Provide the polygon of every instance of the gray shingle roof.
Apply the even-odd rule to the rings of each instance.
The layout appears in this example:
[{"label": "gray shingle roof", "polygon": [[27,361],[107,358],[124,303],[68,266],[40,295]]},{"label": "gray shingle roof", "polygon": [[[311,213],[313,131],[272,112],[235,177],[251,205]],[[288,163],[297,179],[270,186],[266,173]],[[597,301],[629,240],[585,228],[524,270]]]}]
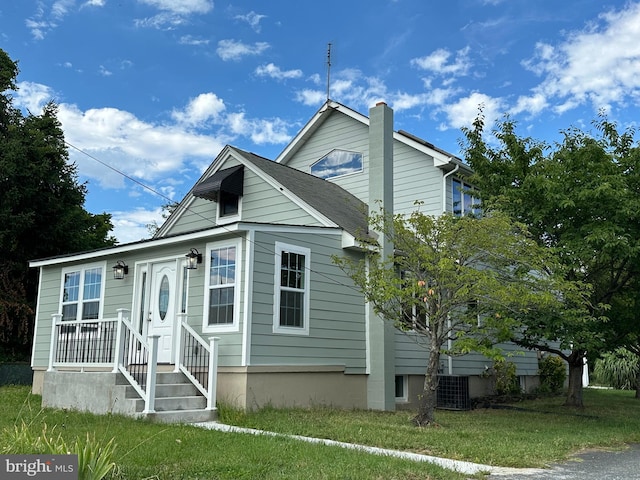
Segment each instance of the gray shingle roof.
[{"label": "gray shingle roof", "polygon": [[356,197],[339,186],[333,183],[304,172],[273,161],[252,153],[231,147],[236,153],[271,177],[296,196],[352,235],[359,238],[367,234],[368,230],[368,206]]}]

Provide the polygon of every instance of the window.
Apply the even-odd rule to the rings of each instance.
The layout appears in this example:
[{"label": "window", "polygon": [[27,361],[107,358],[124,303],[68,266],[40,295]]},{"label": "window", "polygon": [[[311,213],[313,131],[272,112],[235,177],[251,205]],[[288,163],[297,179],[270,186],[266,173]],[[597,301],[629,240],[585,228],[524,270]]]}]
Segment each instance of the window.
[{"label": "window", "polygon": [[238,241],[233,244],[215,244],[208,247],[207,266],[208,274],[205,281],[205,304],[204,331],[236,331],[238,327],[238,309],[239,279],[237,275],[241,271],[238,263],[239,259],[240,245]]},{"label": "window", "polygon": [[473,187],[457,179],[452,179],[452,203],[454,215],[459,216],[472,214],[473,215],[477,215],[480,213],[479,200],[471,195]]},{"label": "window", "polygon": [[219,200],[219,217],[225,217],[238,215],[239,211],[239,203],[240,197],[237,195],[223,191],[221,190]]},{"label": "window", "polygon": [[312,165],[310,169],[312,175],[325,179],[363,171],[362,153],[339,150],[333,150]]},{"label": "window", "polygon": [[408,390],[407,385],[408,381],[408,377],[405,375],[395,375],[395,398],[396,402],[407,402],[408,398],[407,392]]},{"label": "window", "polygon": [[88,268],[80,268],[72,270],[71,269],[63,271],[63,281],[61,307],[62,319],[66,321],[83,320],[91,320],[100,318],[103,281],[103,267],[94,267]]},{"label": "window", "polygon": [[274,331],[281,333],[308,334],[309,330],[308,320],[309,314],[309,266],[310,250],[306,248],[278,243],[276,244],[275,285],[275,302]]},{"label": "window", "polygon": [[213,249],[210,251],[210,266],[209,270],[210,274],[209,287],[209,306],[208,325],[232,324],[234,317],[234,306],[236,275],[236,246],[231,246]]}]

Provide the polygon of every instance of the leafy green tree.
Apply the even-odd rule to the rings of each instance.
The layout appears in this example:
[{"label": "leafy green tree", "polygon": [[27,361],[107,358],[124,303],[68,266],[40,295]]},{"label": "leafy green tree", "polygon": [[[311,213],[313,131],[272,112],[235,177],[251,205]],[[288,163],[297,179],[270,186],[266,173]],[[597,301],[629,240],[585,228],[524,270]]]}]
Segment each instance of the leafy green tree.
[{"label": "leafy green tree", "polygon": [[[504,214],[494,213],[479,218],[468,216],[460,218],[446,214],[435,218],[417,211],[408,216],[397,215],[390,219],[381,214],[371,216],[372,229],[384,234],[395,246],[395,254],[386,259],[374,252],[367,262],[344,258],[334,258],[335,262],[345,271],[380,316],[424,345],[429,351],[423,390],[414,423],[420,426],[433,425],[435,421],[439,360],[442,352],[455,354],[479,351],[493,358],[500,358],[501,353],[493,344],[509,337],[512,329],[516,328],[522,315],[531,315],[538,310],[551,311],[559,305],[561,293],[572,295],[567,285],[557,281],[552,274],[553,260],[548,257],[546,250],[535,243],[521,226],[513,223]],[[447,351],[449,341],[453,342],[453,347]]]},{"label": "leafy green tree", "polygon": [[556,258],[561,264],[566,279],[579,281],[591,287],[584,304],[586,314],[583,318],[573,317],[573,322],[552,313],[543,317],[532,317],[513,340],[524,347],[554,353],[569,363],[569,387],[565,405],[582,407],[582,371],[587,352],[596,352],[613,348],[621,343],[623,338],[640,329],[638,322],[619,321],[623,316],[612,314],[611,307],[619,296],[628,294],[640,272],[640,150],[634,145],[632,129],[620,134],[615,125],[602,118],[595,124],[599,134],[597,138],[576,129],[565,130],[563,141],[553,147],[532,139],[519,137],[515,131],[516,123],[508,118],[498,124],[494,132],[499,144],[493,147],[483,138],[484,120],[481,114],[471,129],[466,130],[463,145],[467,162],[475,170],[474,184],[485,208],[494,208],[505,212],[516,220],[525,224],[540,244],[552,249]]},{"label": "leafy green tree", "polygon": [[13,106],[11,91],[15,91],[18,67],[4,51],[0,50],[0,273],[0,357],[28,357],[33,323],[33,310],[36,298],[37,272],[29,271],[28,260],[114,245],[116,240],[108,235],[112,227],[110,214],[93,215],[83,208],[87,185],[78,183],[75,164],[70,164],[62,130],[54,103],[47,104],[41,115],[24,114]]}]

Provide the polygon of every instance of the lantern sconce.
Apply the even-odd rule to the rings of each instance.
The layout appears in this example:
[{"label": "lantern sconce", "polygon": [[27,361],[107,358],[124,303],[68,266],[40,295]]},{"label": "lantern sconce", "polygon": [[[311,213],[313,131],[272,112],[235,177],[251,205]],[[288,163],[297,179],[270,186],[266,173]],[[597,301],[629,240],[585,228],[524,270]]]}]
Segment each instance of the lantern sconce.
[{"label": "lantern sconce", "polygon": [[126,277],[124,276],[128,274],[128,265],[125,264],[122,260],[118,260],[116,264],[116,265],[113,266],[113,271],[114,279],[119,280],[123,279]]},{"label": "lantern sconce", "polygon": [[202,263],[203,258],[201,253],[195,248],[191,248],[189,253],[186,256],[187,262],[186,269],[193,270],[197,269],[197,265]]}]

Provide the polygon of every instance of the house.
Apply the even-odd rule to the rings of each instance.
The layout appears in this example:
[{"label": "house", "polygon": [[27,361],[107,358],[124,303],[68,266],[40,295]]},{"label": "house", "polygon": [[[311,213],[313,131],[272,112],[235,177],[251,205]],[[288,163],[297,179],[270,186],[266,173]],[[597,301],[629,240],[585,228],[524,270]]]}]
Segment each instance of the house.
[{"label": "house", "polygon": [[[98,250],[31,261],[30,266],[41,269],[32,362],[34,372],[33,391],[43,396],[43,405],[93,411],[145,415],[168,421],[212,418],[218,400],[240,407],[331,405],[340,407],[388,410],[414,405],[423,385],[427,353],[412,337],[379,319],[348,278],[332,261],[333,255],[363,258],[368,249],[358,238],[377,235],[368,229],[367,212],[376,204],[396,213],[410,213],[419,199],[426,213],[437,215],[445,211],[467,211],[473,203],[461,188],[470,170],[461,160],[413,135],[393,129],[393,111],[382,102],[371,109],[368,117],[329,99],[274,161],[228,146],[223,149],[152,239]],[[464,379],[464,396],[483,396],[491,389],[485,371],[492,363],[479,355],[444,357],[440,368],[445,379]],[[513,357],[524,387],[531,388],[538,370],[535,353]]]}]

